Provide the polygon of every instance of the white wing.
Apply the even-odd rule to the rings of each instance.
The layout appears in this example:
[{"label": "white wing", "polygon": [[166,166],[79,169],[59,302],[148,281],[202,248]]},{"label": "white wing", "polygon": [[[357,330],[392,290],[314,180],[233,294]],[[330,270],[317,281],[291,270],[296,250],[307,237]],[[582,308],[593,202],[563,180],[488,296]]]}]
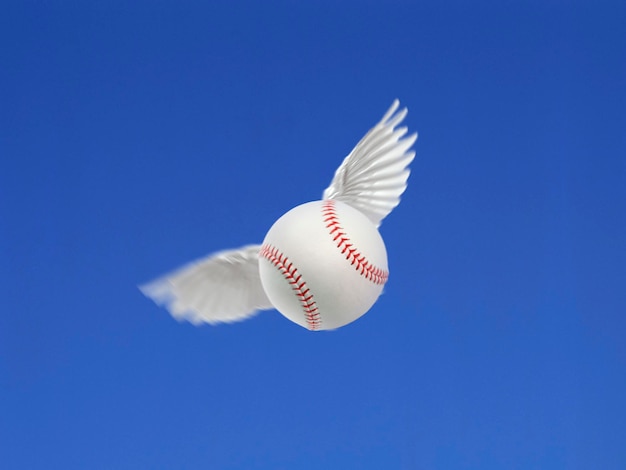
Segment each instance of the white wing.
[{"label": "white wing", "polygon": [[404,138],[407,131],[406,126],[393,130],[404,118],[408,112],[406,108],[396,113],[400,101],[395,100],[380,122],[367,133],[345,159],[336,172],[330,186],[323,192],[323,198],[340,200],[360,210],[377,226],[400,203],[400,197],[406,188],[409,171],[407,167],[416,155],[410,148],[417,139],[417,132]]},{"label": "white wing", "polygon": [[258,310],[271,309],[273,308],[262,287],[258,266],[259,245],[251,245],[239,249],[219,252],[185,266],[176,271],[139,287],[141,291],[160,305],[164,305],[174,317],[180,320],[185,319],[194,324],[205,322],[211,324],[233,322],[245,319],[256,314]]}]

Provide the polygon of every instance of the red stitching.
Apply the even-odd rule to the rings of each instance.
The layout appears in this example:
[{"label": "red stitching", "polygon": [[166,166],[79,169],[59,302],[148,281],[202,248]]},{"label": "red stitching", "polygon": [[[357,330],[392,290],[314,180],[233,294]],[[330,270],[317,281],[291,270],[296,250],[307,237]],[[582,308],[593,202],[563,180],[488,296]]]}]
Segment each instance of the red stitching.
[{"label": "red stitching", "polygon": [[277,248],[265,243],[261,248],[259,255],[273,264],[290,284],[302,307],[307,325],[310,330],[318,330],[322,322],[318,308],[312,294],[304,281],[291,261],[282,253]]},{"label": "red stitching", "polygon": [[322,209],[323,219],[326,224],[326,228],[329,229],[329,234],[333,237],[333,241],[337,242],[337,247],[350,263],[358,271],[370,281],[380,285],[385,284],[388,278],[388,272],[371,264],[353,245],[341,225],[335,209],[335,205],[333,200],[325,200]]}]

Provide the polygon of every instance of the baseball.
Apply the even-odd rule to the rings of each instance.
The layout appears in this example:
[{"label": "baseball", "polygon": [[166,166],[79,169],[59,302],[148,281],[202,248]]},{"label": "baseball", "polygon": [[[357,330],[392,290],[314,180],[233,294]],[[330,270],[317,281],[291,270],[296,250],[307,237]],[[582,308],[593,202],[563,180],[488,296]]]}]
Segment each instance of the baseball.
[{"label": "baseball", "polygon": [[252,317],[259,311],[275,309],[288,319],[309,330],[331,330],[347,325],[365,314],[379,297],[388,278],[387,255],[378,227],[399,203],[406,188],[410,171],[408,167],[416,153],[411,148],[418,134],[407,135],[408,127],[398,127],[407,113],[407,109],[398,109],[399,101],[395,100],[379,122],[367,132],[338,167],[329,186],[322,192],[322,200],[299,205],[285,214],[272,225],[262,244],[253,244],[211,254],[141,286],[142,293],[168,308],[175,318],[188,320],[194,324],[207,323],[212,324],[236,322]]},{"label": "baseball", "polygon": [[269,299],[278,311],[288,319],[309,330],[327,330],[339,328],[359,318],[368,311],[380,295],[388,277],[387,257],[384,243],[376,227],[364,214],[348,205],[336,200],[324,200],[306,203],[292,209],[276,221],[267,233],[259,253],[259,267],[262,286]]}]

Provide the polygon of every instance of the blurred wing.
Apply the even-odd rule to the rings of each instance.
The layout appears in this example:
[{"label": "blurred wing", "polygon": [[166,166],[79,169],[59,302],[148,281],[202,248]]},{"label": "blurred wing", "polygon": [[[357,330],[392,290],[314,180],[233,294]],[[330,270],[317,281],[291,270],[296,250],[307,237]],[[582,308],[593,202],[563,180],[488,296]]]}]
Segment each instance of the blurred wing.
[{"label": "blurred wing", "polygon": [[258,253],[261,246],[251,245],[239,249],[220,252],[194,262],[140,287],[143,293],[160,305],[164,305],[174,317],[180,320],[185,319],[196,325],[203,322],[211,324],[240,321],[256,314],[258,310],[271,309],[273,308],[262,287],[258,266]]},{"label": "blurred wing", "polygon": [[406,188],[409,171],[407,167],[416,155],[410,148],[417,139],[417,133],[404,137],[407,131],[406,127],[394,128],[403,120],[407,113],[406,108],[396,112],[400,102],[396,99],[385,115],[361,140],[338,168],[330,185],[323,193],[323,199],[333,199],[343,201],[364,213],[377,226],[400,203],[400,197]]}]

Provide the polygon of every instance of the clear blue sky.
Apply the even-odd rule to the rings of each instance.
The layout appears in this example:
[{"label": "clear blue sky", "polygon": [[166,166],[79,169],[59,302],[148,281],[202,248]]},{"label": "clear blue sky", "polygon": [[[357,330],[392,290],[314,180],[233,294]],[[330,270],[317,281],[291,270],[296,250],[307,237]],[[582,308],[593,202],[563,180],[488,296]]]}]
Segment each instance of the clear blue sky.
[{"label": "clear blue sky", "polygon": [[[626,5],[623,1],[360,2],[143,2],[7,1],[0,8],[0,283],[3,302],[0,318],[0,467],[8,469],[460,469],[624,469],[626,462]],[[420,133],[408,188],[400,205],[380,227],[388,249],[391,275],[384,294],[367,316],[336,332],[310,333],[271,311],[240,324],[198,328],[176,321],[139,293],[136,285],[212,251],[259,242],[275,219],[295,205],[319,198],[340,161],[397,97],[410,109],[406,124]]]}]

